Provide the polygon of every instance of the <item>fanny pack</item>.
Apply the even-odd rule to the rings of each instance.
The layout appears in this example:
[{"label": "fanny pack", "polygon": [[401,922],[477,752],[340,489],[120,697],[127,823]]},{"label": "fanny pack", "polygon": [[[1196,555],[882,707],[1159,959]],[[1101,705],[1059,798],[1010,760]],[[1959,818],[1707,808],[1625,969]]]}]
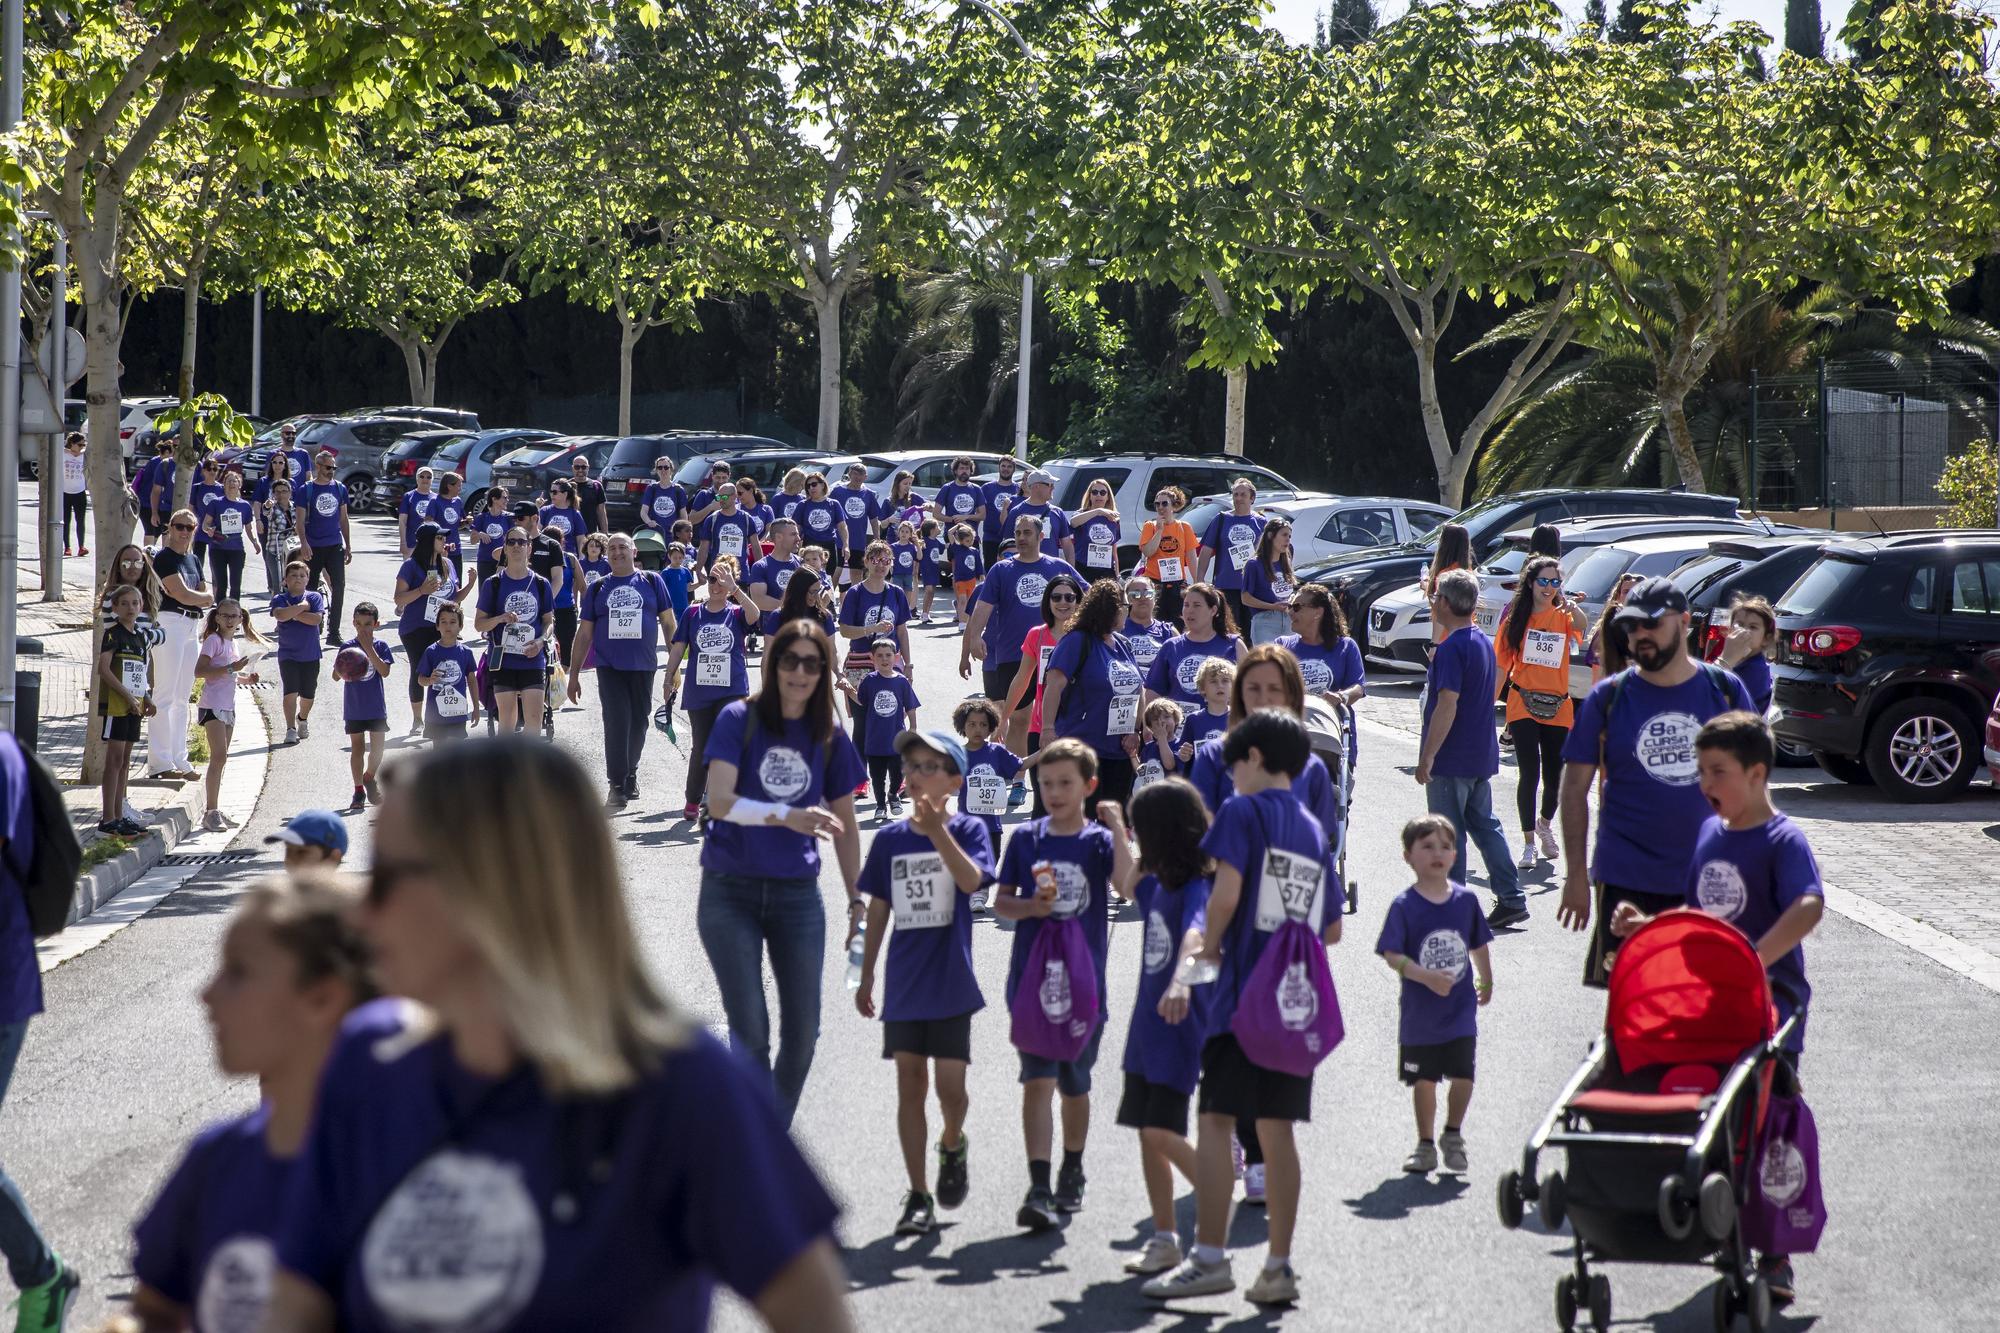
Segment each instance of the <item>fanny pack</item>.
[{"label": "fanny pack", "polygon": [[1510,686],[1519,697],[1531,718],[1539,721],[1548,722],[1556,718],[1567,695],[1562,693],[1527,690],[1510,680]]}]

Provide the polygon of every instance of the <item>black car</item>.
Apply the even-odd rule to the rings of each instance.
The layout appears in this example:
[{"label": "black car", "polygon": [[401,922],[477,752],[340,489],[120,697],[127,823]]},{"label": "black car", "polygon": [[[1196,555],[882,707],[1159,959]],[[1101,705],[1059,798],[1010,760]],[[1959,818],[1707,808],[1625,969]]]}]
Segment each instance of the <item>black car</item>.
[{"label": "black car", "polygon": [[1913,802],[1943,801],[1961,793],[1981,768],[1981,727],[2000,685],[2000,536],[1934,538],[1876,537],[1832,544],[1783,595],[1779,604],[1773,704],[1779,737],[1810,748],[1822,768],[1845,783],[1873,783],[1892,799]]},{"label": "black car", "polygon": [[399,505],[403,496],[415,488],[417,471],[437,458],[440,451],[455,443],[471,439],[470,432],[451,429],[412,432],[396,441],[384,456],[382,474],[376,485],[376,493],[389,508]]},{"label": "black car", "polygon": [[530,442],[496,463],[492,471],[491,484],[506,487],[513,500],[529,499],[546,504],[549,485],[559,478],[570,479],[572,459],[580,455],[589,461],[591,478],[598,478],[618,441],[614,436],[575,435],[554,437]]},{"label": "black car", "polygon": [[599,478],[604,484],[609,521],[616,530],[633,531],[639,526],[639,507],[644,490],[654,480],[653,465],[660,458],[669,458],[677,465],[699,455],[730,454],[784,447],[781,442],[764,437],[700,431],[673,430],[656,434],[632,435],[618,440]]},{"label": "black car", "polygon": [[[1615,487],[1611,489],[1552,489],[1511,493],[1488,498],[1455,515],[1451,521],[1468,527],[1475,566],[1485,563],[1501,545],[1503,535],[1516,528],[1602,515],[1735,515],[1738,503],[1733,497],[1672,490]],[[1414,542],[1352,553],[1300,570],[1300,576],[1327,586],[1341,604],[1357,644],[1367,653],[1368,613],[1375,599],[1387,592],[1417,582],[1436,551],[1437,528]]]}]

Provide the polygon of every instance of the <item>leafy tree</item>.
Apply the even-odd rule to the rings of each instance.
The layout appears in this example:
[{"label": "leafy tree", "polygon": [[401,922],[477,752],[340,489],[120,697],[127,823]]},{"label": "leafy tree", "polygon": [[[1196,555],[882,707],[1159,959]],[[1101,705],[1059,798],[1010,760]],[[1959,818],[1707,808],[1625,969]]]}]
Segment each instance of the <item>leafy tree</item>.
[{"label": "leafy tree", "polygon": [[1950,504],[1938,517],[1938,526],[1986,528],[2000,526],[1996,521],[1996,497],[2000,497],[2000,467],[1996,467],[1996,451],[1992,440],[1978,440],[1965,450],[1949,459],[1937,486],[1938,494]]},{"label": "leafy tree", "polygon": [[[1002,418],[1018,372],[1020,287],[1012,263],[983,226],[944,271],[910,278],[906,285],[906,301],[914,320],[892,364],[899,415],[896,430],[898,440],[914,443],[927,437],[961,400],[975,410],[970,439],[983,443],[990,424]],[[1033,345],[1031,352],[1038,361],[1043,349]]]},{"label": "leafy tree", "polygon": [[1586,0],[1582,25],[1583,32],[1601,40],[1605,38],[1609,20],[1604,0]]}]

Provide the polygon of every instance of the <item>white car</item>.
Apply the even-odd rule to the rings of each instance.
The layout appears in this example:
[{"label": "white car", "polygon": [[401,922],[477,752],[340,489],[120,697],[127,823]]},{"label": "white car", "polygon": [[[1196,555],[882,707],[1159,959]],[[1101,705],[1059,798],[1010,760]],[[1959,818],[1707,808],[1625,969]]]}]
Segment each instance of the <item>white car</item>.
[{"label": "white car", "polygon": [[1454,511],[1440,505],[1398,498],[1377,497],[1327,496],[1259,504],[1258,511],[1287,519],[1292,523],[1295,567],[1316,563],[1343,553],[1416,541],[1453,516]]},{"label": "white car", "polygon": [[865,485],[883,499],[888,498],[895,473],[906,470],[913,474],[913,493],[925,500],[933,499],[937,491],[952,478],[952,463],[959,457],[971,458],[976,480],[982,475],[991,479],[1003,454],[962,450],[934,450],[911,450],[864,454],[860,458],[867,468]]},{"label": "white car", "polygon": [[122,400],[119,428],[120,442],[128,473],[135,471],[136,461],[134,455],[136,435],[152,426],[154,418],[177,406],[180,401],[174,397],[141,397]]}]

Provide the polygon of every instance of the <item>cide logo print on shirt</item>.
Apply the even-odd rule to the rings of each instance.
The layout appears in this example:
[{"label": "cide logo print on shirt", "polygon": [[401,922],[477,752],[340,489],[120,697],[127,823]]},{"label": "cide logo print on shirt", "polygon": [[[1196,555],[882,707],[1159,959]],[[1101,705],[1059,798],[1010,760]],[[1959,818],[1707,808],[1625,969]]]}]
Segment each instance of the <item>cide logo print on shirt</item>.
[{"label": "cide logo print on shirt", "polygon": [[697,651],[706,654],[729,652],[733,648],[735,636],[728,625],[711,623],[701,626],[695,633]]},{"label": "cide logo print on shirt", "polygon": [[339,502],[337,497],[330,493],[322,492],[315,497],[315,511],[322,516],[331,516],[335,514],[338,508]]},{"label": "cide logo print on shirt", "polygon": [[866,502],[859,496],[849,496],[844,503],[844,510],[848,517],[855,519],[863,518],[866,513]]},{"label": "cide logo print on shirt", "polygon": [[1733,921],[1746,906],[1748,894],[1747,887],[1737,866],[1728,860],[1710,860],[1703,865],[1697,880],[1696,897],[1701,910],[1720,919]]},{"label": "cide logo print on shirt", "polygon": [[1143,963],[1145,971],[1149,974],[1156,974],[1165,968],[1173,953],[1173,941],[1168,927],[1158,910],[1149,914],[1144,942]]},{"label": "cide logo print on shirt", "polygon": [[1200,655],[1190,655],[1182,658],[1176,667],[1175,676],[1180,687],[1189,694],[1198,694],[1197,677],[1207,657]]},{"label": "cide logo print on shirt", "polygon": [[794,749],[784,746],[772,746],[759,763],[758,774],[760,783],[769,797],[780,802],[790,801],[800,796],[807,790],[810,775],[805,759]]},{"label": "cide logo print on shirt", "polygon": [[1702,724],[1691,714],[1680,712],[1657,714],[1643,724],[1635,740],[1635,757],[1650,776],[1668,785],[1685,786],[1697,782],[1698,770],[1695,741]]},{"label": "cide logo print on shirt", "polygon": [[463,675],[461,666],[456,660],[444,659],[435,663],[433,670],[433,682],[436,687],[453,687],[460,683]]},{"label": "cide logo print on shirt", "polygon": [[1455,984],[1463,975],[1468,961],[1465,939],[1456,931],[1441,929],[1430,933],[1421,942],[1418,953],[1419,966],[1443,973]]},{"label": "cide logo print on shirt", "polygon": [[832,516],[821,508],[815,508],[807,516],[808,525],[816,530],[824,531],[830,527],[832,522]]},{"label": "cide logo print on shirt", "polygon": [[956,494],[953,498],[953,512],[960,515],[970,514],[974,507],[973,498],[965,494]]},{"label": "cide logo print on shirt", "polygon": [[1016,584],[1016,598],[1024,606],[1032,605],[1039,607],[1047,587],[1047,578],[1041,574],[1029,573],[1020,576]]},{"label": "cide logo print on shirt", "polygon": [[1079,914],[1089,905],[1091,898],[1088,880],[1081,867],[1071,862],[1059,861],[1051,863],[1050,869],[1057,885],[1057,893],[1052,915],[1058,917],[1067,917]]},{"label": "cide logo print on shirt", "polygon": [[268,1237],[246,1235],[229,1238],[210,1255],[195,1304],[198,1326],[207,1333],[255,1333],[270,1302],[276,1265],[275,1249]]},{"label": "cide logo print on shirt", "polygon": [[1323,693],[1332,690],[1333,678],[1331,668],[1323,661],[1316,658],[1300,658],[1299,663],[1304,685],[1308,693]]},{"label": "cide logo print on shirt", "polygon": [[508,1326],[529,1301],[539,1281],[545,1259],[543,1235],[534,1203],[521,1180],[519,1167],[449,1148],[428,1158],[397,1186],[375,1217],[362,1244],[362,1276],[370,1298],[391,1326],[412,1332],[447,1328],[457,1333],[487,1333]]},{"label": "cide logo print on shirt", "polygon": [[894,691],[885,689],[875,694],[872,706],[875,715],[885,718],[894,717],[902,707]]}]

